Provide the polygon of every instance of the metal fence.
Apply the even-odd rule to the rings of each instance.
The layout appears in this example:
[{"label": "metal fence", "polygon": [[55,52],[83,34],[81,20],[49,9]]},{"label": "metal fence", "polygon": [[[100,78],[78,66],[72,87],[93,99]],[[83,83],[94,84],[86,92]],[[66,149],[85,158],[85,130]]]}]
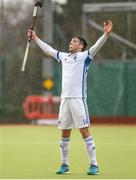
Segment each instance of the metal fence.
[{"label": "metal fence", "polygon": [[[95,62],[90,65],[90,69],[88,75],[88,100],[89,112],[91,116],[100,116],[98,117],[107,116],[118,116],[116,117],[124,116],[129,117],[136,116],[136,61],[126,61],[110,60],[105,61],[100,61]],[[8,82],[12,76],[12,72],[7,71],[6,65],[4,60],[0,60],[0,122],[8,123],[17,122],[29,122],[25,119],[22,104],[26,97],[26,96],[34,94],[33,90],[37,84],[29,84],[28,89],[25,89],[25,94],[23,90],[24,87],[21,87],[18,94],[15,92],[13,87],[8,87]],[[54,80],[55,86],[51,93],[55,96],[59,96],[61,92],[61,65],[55,62],[54,65]],[[44,91],[41,86],[41,90],[39,91],[39,95],[42,95]],[[27,79],[29,79],[29,74],[27,74]],[[42,82],[41,78],[38,80]],[[12,97],[10,100],[10,95]]]}]

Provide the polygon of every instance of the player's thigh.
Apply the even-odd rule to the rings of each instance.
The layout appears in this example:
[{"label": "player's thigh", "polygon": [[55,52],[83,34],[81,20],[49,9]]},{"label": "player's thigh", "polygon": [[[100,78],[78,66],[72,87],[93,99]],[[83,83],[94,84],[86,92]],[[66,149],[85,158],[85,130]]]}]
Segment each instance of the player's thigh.
[{"label": "player's thigh", "polygon": [[62,99],[61,102],[59,112],[59,117],[58,124],[61,129],[71,129],[73,126],[73,122],[71,112],[69,106],[69,100],[67,99]]},{"label": "player's thigh", "polygon": [[71,99],[70,105],[73,119],[76,129],[77,128],[81,128],[89,126],[90,124],[88,109],[87,104],[85,99],[79,98],[75,98]]}]

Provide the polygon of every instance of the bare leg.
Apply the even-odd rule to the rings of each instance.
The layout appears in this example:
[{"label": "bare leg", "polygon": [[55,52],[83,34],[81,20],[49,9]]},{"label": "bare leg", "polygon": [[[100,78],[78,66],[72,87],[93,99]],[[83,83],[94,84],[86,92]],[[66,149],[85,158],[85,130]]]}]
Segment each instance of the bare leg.
[{"label": "bare leg", "polygon": [[72,129],[62,129],[61,136],[63,138],[70,138],[71,130]]},{"label": "bare leg", "polygon": [[83,138],[84,139],[90,136],[89,128],[87,127],[83,128],[81,128],[79,129]]}]

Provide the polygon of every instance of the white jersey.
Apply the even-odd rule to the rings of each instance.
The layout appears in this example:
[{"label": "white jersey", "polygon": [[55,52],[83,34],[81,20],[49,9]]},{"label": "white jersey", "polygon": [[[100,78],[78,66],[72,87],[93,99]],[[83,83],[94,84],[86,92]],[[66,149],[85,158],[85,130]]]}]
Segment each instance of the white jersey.
[{"label": "white jersey", "polygon": [[107,38],[105,34],[100,38],[99,38],[95,44],[87,51],[75,53],[76,54],[70,53],[60,52],[54,49],[50,46],[39,39],[36,42],[43,51],[47,54],[53,57],[62,63],[62,87],[61,98],[85,98],[86,96],[86,82],[87,74],[89,67],[90,63],[91,63],[93,58],[98,51],[102,46],[106,40]]},{"label": "white jersey", "polygon": [[89,56],[89,52],[87,51],[83,51],[85,52],[79,52],[74,54],[61,52],[58,52],[57,57],[62,64],[62,89],[61,98],[73,98],[78,97],[82,98],[86,97],[86,79],[89,66],[90,62],[92,61],[92,57]]}]

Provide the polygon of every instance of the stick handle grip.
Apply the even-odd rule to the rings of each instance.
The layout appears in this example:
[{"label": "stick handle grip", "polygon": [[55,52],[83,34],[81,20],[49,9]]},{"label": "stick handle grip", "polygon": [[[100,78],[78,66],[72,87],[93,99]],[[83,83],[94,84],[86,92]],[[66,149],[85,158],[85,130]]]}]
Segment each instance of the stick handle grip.
[{"label": "stick handle grip", "polygon": [[[21,71],[25,71],[25,68],[26,64],[29,51],[31,41],[32,35],[28,38],[28,39],[26,48],[24,58],[22,67]],[[38,6],[36,4],[33,10],[33,14],[32,23],[30,29],[33,30],[36,22],[36,19],[38,10]]]},{"label": "stick handle grip", "polygon": [[27,44],[24,57],[23,63],[21,71],[25,71],[25,68],[26,64],[29,51],[30,45],[30,41],[28,41]]}]

